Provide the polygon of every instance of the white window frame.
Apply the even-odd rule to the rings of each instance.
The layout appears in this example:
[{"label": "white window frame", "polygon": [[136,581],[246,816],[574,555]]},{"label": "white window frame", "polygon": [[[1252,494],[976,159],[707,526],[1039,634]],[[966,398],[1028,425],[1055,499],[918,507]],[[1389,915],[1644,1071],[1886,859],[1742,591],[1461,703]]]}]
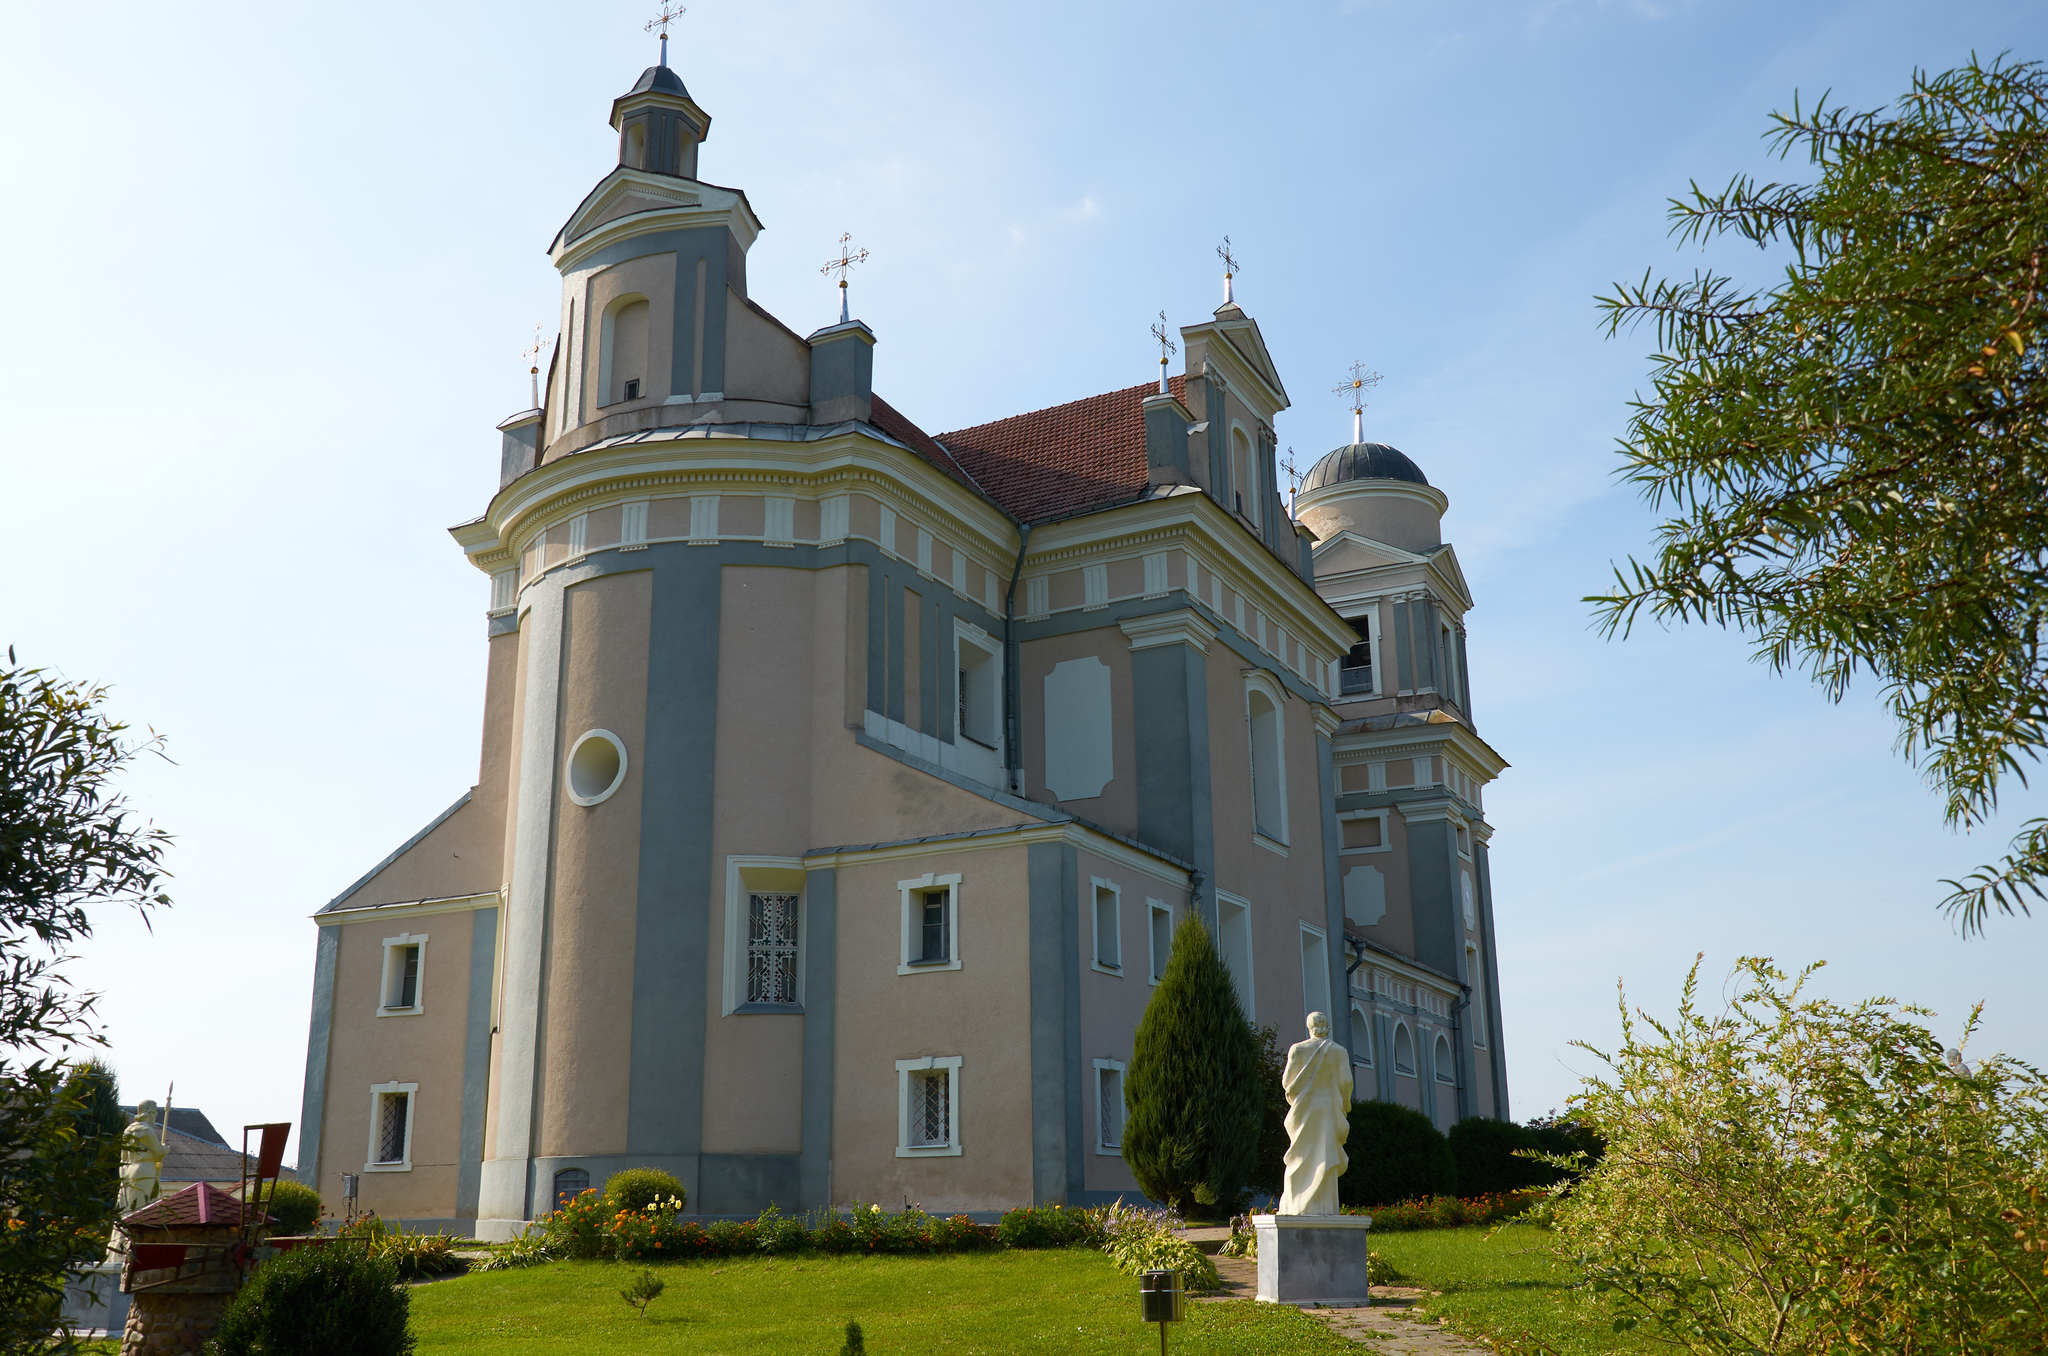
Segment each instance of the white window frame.
[{"label": "white window frame", "polygon": [[990,690],[992,694],[990,740],[985,741],[959,728],[958,715],[960,693],[955,692],[955,741],[965,739],[982,748],[994,751],[1001,746],[1001,712],[1004,677],[1002,645],[979,626],[956,618],[954,628],[953,671],[957,682],[962,666],[961,661],[963,645],[984,655],[993,675]]},{"label": "white window frame", "polygon": [[[1219,889],[1216,893],[1219,942],[1224,939],[1224,908],[1226,904],[1242,912],[1242,937],[1245,952],[1243,960],[1242,991],[1238,996],[1247,1019],[1255,1019],[1255,963],[1253,943],[1252,906],[1249,899]],[[1232,971],[1233,981],[1241,978]],[[1230,969],[1226,953],[1225,959],[1226,969]]]},{"label": "white window frame", "polygon": [[[1439,1084],[1456,1086],[1455,1050],[1447,1034],[1440,1031],[1435,1034],[1432,1043],[1432,1058],[1434,1081]],[[1449,1051],[1450,1057],[1448,1062],[1439,1057],[1439,1051]]]},{"label": "white window frame", "polygon": [[1363,1006],[1354,1002],[1350,1006],[1352,1044],[1350,1054],[1353,1063],[1365,1067],[1373,1067],[1373,1043],[1371,1025],[1371,1012]]},{"label": "white window frame", "polygon": [[[1121,923],[1121,887],[1114,881],[1099,876],[1090,878],[1091,920],[1091,956],[1093,967],[1096,971],[1120,977],[1124,974],[1121,959],[1122,946]],[[1101,953],[1102,930],[1101,925],[1102,895],[1105,890],[1109,891],[1114,921],[1112,933],[1116,946],[1115,956],[1106,963]]]},{"label": "white window frame", "polygon": [[[1304,1018],[1309,1012],[1320,1011],[1329,1016],[1335,997],[1330,991],[1328,971],[1330,956],[1327,930],[1302,921],[1298,926],[1301,943],[1302,975],[1304,986]],[[1323,1001],[1322,1007],[1315,1006],[1312,1001],[1317,995],[1310,991],[1310,976],[1308,966],[1308,943],[1311,939],[1320,950],[1322,961],[1321,971],[1317,976]]]},{"label": "white window frame", "polygon": [[[377,1011],[378,1017],[388,1017],[420,1015],[424,1009],[426,934],[403,934],[384,939]],[[386,1000],[391,996],[395,975],[394,964],[402,964],[400,953],[408,946],[417,946],[419,950],[413,1004],[405,1007],[387,1005]]]},{"label": "white window frame", "polygon": [[[1247,771],[1252,809],[1252,827],[1254,841],[1284,853],[1289,840],[1287,780],[1285,694],[1278,684],[1262,670],[1249,670],[1245,677],[1244,711],[1248,759]],[[1256,692],[1271,704],[1273,710],[1275,783],[1278,804],[1274,821],[1270,826],[1262,825],[1257,786],[1258,745],[1253,723],[1252,696]]]},{"label": "white window frame", "polygon": [[[896,1158],[960,1156],[962,1152],[960,1128],[961,1114],[960,1096],[962,1056],[929,1056],[896,1060],[899,1122]],[[913,1145],[909,1142],[911,1075],[943,1070],[946,1074],[948,1085],[948,1142],[942,1145]]]},{"label": "white window frame", "polygon": [[[630,765],[628,753],[621,738],[607,729],[591,728],[573,740],[562,766],[562,790],[569,800],[578,806],[591,807],[600,804],[616,793],[623,784]],[[611,744],[618,760],[617,769],[609,784],[599,790],[587,794],[576,791],[573,772],[578,753],[594,740]]]},{"label": "white window frame", "polygon": [[[907,975],[960,970],[961,966],[959,926],[960,919],[959,902],[962,877],[959,873],[939,874],[927,873],[923,876],[898,882],[902,917],[901,950],[897,974]],[[921,948],[922,908],[925,893],[941,889],[947,892],[947,927],[949,956],[943,963],[917,960]]]},{"label": "white window frame", "polygon": [[[1148,898],[1146,915],[1149,968],[1149,983],[1155,987],[1160,983],[1171,952],[1175,928],[1174,911],[1170,903],[1154,898]],[[1167,921],[1165,949],[1160,948],[1157,936],[1153,929],[1156,918],[1163,914]]]},{"label": "white window frame", "polygon": [[[1405,1021],[1396,1020],[1393,1027],[1390,1054],[1390,1067],[1395,1076],[1418,1077],[1416,1043]],[[1410,1067],[1404,1070],[1401,1066],[1400,1057],[1400,1046],[1403,1035],[1408,1036],[1410,1053]]]},{"label": "white window frame", "polygon": [[[752,855],[727,856],[727,889],[723,967],[723,1015],[794,1014],[803,1010],[809,915],[804,869],[801,858]],[[795,893],[798,897],[798,934],[796,958],[796,1002],[792,1004],[750,1004],[746,997],[748,930],[748,896],[753,893]]]},{"label": "white window frame", "polygon": [[1369,688],[1354,692],[1343,691],[1342,669],[1349,650],[1338,656],[1334,693],[1340,700],[1360,700],[1386,696],[1381,679],[1383,673],[1380,612],[1378,599],[1370,599],[1364,605],[1366,610],[1358,617],[1346,617],[1347,621],[1366,623],[1367,634],[1365,638],[1369,647],[1372,683]]},{"label": "white window frame", "polygon": [[[1390,810],[1384,809],[1342,811],[1337,815],[1340,823],[1338,851],[1343,855],[1369,854],[1390,852],[1392,848],[1390,833]],[[1341,825],[1345,822],[1377,819],[1380,829],[1380,841],[1377,846],[1365,847],[1351,847],[1343,845]]]},{"label": "white window frame", "polygon": [[[366,1149],[365,1172],[398,1172],[412,1170],[411,1150],[417,1119],[417,1083],[388,1082],[371,1086],[370,1092],[370,1118],[368,1143]],[[402,1158],[396,1161],[381,1161],[376,1158],[381,1126],[380,1120],[383,1100],[386,1095],[402,1095],[406,1097],[405,1141]]]},{"label": "white window frame", "polygon": [[1103,1074],[1110,1073],[1116,1074],[1118,1097],[1121,1103],[1124,1093],[1125,1063],[1110,1059],[1096,1059],[1092,1061],[1094,1082],[1093,1091],[1097,1133],[1095,1151],[1097,1155],[1121,1158],[1121,1132],[1127,1123],[1127,1103],[1118,1123],[1119,1132],[1116,1142],[1110,1143],[1106,1134],[1101,1115]]}]

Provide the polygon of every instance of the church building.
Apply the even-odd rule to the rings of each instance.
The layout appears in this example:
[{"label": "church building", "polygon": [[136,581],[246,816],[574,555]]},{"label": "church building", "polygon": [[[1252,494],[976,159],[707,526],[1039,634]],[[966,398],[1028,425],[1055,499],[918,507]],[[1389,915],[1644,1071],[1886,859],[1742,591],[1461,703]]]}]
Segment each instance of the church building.
[{"label": "church building", "polygon": [[745,192],[701,178],[710,118],[664,59],[611,105],[618,157],[549,246],[562,282],[560,334],[531,408],[501,423],[499,485],[454,539],[488,581],[483,731],[476,785],[320,911],[299,1173],[333,1203],[354,1174],[361,1209],[499,1240],[573,1192],[631,1165],[671,1170],[709,1215],[872,1202],[954,1213],[1139,1194],[1119,1151],[1132,1037],[1185,915],[1210,928],[1252,1019],[1294,1042],[1309,1010],[1326,1011],[1355,1063],[1356,1095],[1408,1104],[1436,1121],[1509,1115],[1483,791],[1506,764],[1476,733],[1466,657],[1467,584],[1439,528],[1449,500],[1405,454],[1352,433],[1283,498],[1274,425],[1291,401],[1254,319],[1232,301],[1179,330],[1180,373],[936,435],[876,392],[877,335],[854,317],[802,335],[748,298],[748,253],[762,226]]}]

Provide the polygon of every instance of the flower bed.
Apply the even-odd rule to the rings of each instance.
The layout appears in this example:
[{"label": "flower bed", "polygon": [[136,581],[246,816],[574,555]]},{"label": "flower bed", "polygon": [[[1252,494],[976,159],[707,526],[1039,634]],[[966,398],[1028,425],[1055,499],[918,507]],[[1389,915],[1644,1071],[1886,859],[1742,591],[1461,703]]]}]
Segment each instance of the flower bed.
[{"label": "flower bed", "polygon": [[1393,1205],[1370,1208],[1343,1206],[1342,1213],[1371,1216],[1374,1232],[1394,1232],[1490,1224],[1522,1215],[1549,1193],[1544,1188],[1534,1188],[1464,1198],[1438,1195],[1405,1201]]}]

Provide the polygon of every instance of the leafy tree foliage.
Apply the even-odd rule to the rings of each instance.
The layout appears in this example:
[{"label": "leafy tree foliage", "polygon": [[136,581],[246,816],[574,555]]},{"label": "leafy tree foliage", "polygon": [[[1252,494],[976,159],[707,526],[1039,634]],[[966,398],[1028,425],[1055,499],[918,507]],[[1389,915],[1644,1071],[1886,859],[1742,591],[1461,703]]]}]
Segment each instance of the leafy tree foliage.
[{"label": "leafy tree foliage", "polygon": [[[2004,778],[2022,781],[2048,738],[2048,258],[2048,67],[1976,62],[1935,77],[1919,72],[1896,107],[1859,113],[1820,103],[1775,116],[1767,140],[1780,158],[1804,156],[1816,170],[1810,183],[1763,182],[1742,174],[1716,193],[1694,187],[1670,207],[1674,235],[1684,242],[1744,241],[1785,261],[1781,278],[1759,289],[1707,268],[1686,279],[1621,285],[1601,302],[1610,334],[1650,324],[1657,334],[1653,395],[1639,399],[1621,442],[1625,477],[1662,513],[1654,560],[1616,569],[1615,592],[1591,598],[1607,631],[1626,633],[1640,617],[1716,623],[1754,636],[1757,656],[1777,670],[1802,669],[1836,701],[1860,673],[1878,682],[1899,725],[1901,749],[1945,794],[1948,823],[1967,829],[1994,814]],[[1945,907],[1967,933],[1981,930],[1990,909],[2025,912],[2048,886],[2048,818],[2023,824],[2003,860],[1949,886]]]},{"label": "leafy tree foliage", "polygon": [[[163,833],[134,823],[110,780],[138,750],[103,709],[104,690],[17,665],[11,649],[0,671],[0,1090],[0,1350],[40,1341],[54,1323],[65,1273],[100,1256],[107,1240],[120,1138],[117,1094],[95,1074],[61,1062],[62,1052],[99,1041],[92,1014],[94,995],[74,991],[62,973],[72,947],[91,935],[86,906],[124,902],[144,911],[168,902],[160,888]],[[108,1103],[113,1103],[114,1134],[106,1134]]]},{"label": "leafy tree foliage", "polygon": [[1262,1121],[1254,1169],[1246,1184],[1252,1192],[1279,1197],[1284,1190],[1284,1157],[1290,1141],[1285,1124],[1288,1107],[1284,1086],[1286,1050],[1273,1026],[1254,1027],[1259,1050]]},{"label": "leafy tree foliage", "polygon": [[1368,1099],[1352,1104],[1346,1148],[1350,1162],[1338,1185],[1342,1204],[1377,1207],[1425,1197],[1455,1195],[1460,1188],[1456,1161],[1446,1137],[1421,1112],[1393,1103]]},{"label": "leafy tree foliage", "polygon": [[1699,1005],[1696,962],[1673,1020],[1658,1021],[1621,1005],[1621,1045],[1611,1054],[1584,1046],[1607,1066],[1572,1101],[1607,1140],[1606,1156],[1561,1197],[1555,1215],[1560,1246],[1621,1309],[1624,1323],[1652,1327],[1656,1343],[1715,1356],[1852,1352],[1945,1353],[2048,1351],[2048,1289],[2042,1268],[2048,1228],[2048,1078],[2004,1056],[1970,1065],[1950,1055],[1918,1019],[1927,1013],[1880,998],[1845,1007],[1804,993],[1809,970],[1792,981],[1766,960],[1742,961],[1719,1012]]},{"label": "leafy tree foliage", "polygon": [[1176,931],[1167,966],[1136,1031],[1124,1088],[1128,1113],[1123,1135],[1123,1156],[1146,1195],[1187,1213],[1228,1214],[1254,1171],[1263,1116],[1259,1045],[1238,1001],[1231,977],[1200,918],[1192,910]]},{"label": "leafy tree foliage", "polygon": [[298,1248],[262,1263],[224,1310],[217,1331],[206,1347],[209,1356],[411,1356],[416,1343],[409,1327],[409,1296],[394,1262],[353,1240],[327,1246]]}]

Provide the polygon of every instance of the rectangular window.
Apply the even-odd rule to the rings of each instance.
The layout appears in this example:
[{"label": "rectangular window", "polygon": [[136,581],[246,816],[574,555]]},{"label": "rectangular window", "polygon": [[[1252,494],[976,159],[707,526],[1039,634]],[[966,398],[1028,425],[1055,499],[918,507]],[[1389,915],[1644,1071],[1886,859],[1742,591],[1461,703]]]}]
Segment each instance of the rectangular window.
[{"label": "rectangular window", "polygon": [[799,913],[799,896],[795,894],[756,892],[748,895],[747,1002],[794,1005],[797,1000],[796,966]]},{"label": "rectangular window", "polygon": [[959,1129],[959,1077],[962,1060],[959,1056],[926,1057],[896,1061],[899,1084],[899,1132],[898,1157],[958,1155],[961,1151]]},{"label": "rectangular window", "polygon": [[999,647],[992,637],[963,623],[956,628],[955,638],[957,721],[957,734],[993,750],[998,744],[1000,674]]},{"label": "rectangular window", "polygon": [[1119,1155],[1126,1112],[1124,1094],[1124,1064],[1110,1060],[1094,1060],[1093,1065],[1096,1081],[1095,1096],[1098,1124],[1097,1153]]},{"label": "rectangular window", "polygon": [[380,990],[379,1015],[407,1015],[422,1011],[422,989],[425,935],[409,934],[383,939],[383,964]]},{"label": "rectangular window", "polygon": [[1330,983],[1327,938],[1321,930],[1303,924],[1300,929],[1304,1011],[1330,1013]]},{"label": "rectangular window", "polygon": [[1254,1016],[1254,999],[1249,901],[1226,895],[1218,891],[1219,947],[1223,959],[1234,980],[1240,1005],[1248,1020]]},{"label": "rectangular window", "polygon": [[902,938],[899,974],[959,967],[958,922],[960,875],[929,875],[897,882],[902,906]]},{"label": "rectangular window", "polygon": [[1094,963],[1096,968],[1113,973],[1121,973],[1120,919],[1120,894],[1117,886],[1100,878],[1093,878],[1093,909]]},{"label": "rectangular window", "polygon": [[934,890],[924,892],[921,899],[920,946],[918,962],[926,964],[940,963],[950,958],[950,914],[951,894],[950,890]]},{"label": "rectangular window", "polygon": [[1362,817],[1342,820],[1340,825],[1341,837],[1341,850],[1346,851],[1368,851],[1381,849],[1386,846],[1385,836],[1386,822],[1384,811]]},{"label": "rectangular window", "polygon": [[1340,695],[1367,695],[1375,692],[1371,626],[1369,618],[1361,617],[1351,621],[1357,640],[1340,663]]},{"label": "rectangular window", "polygon": [[413,1122],[412,1106],[418,1085],[407,1083],[387,1083],[374,1086],[371,1091],[369,1142],[365,1171],[405,1171],[411,1169],[410,1146]]},{"label": "rectangular window", "polygon": [[1150,981],[1155,984],[1161,981],[1171,951],[1173,939],[1173,919],[1171,907],[1157,900],[1148,900],[1150,967]]}]

